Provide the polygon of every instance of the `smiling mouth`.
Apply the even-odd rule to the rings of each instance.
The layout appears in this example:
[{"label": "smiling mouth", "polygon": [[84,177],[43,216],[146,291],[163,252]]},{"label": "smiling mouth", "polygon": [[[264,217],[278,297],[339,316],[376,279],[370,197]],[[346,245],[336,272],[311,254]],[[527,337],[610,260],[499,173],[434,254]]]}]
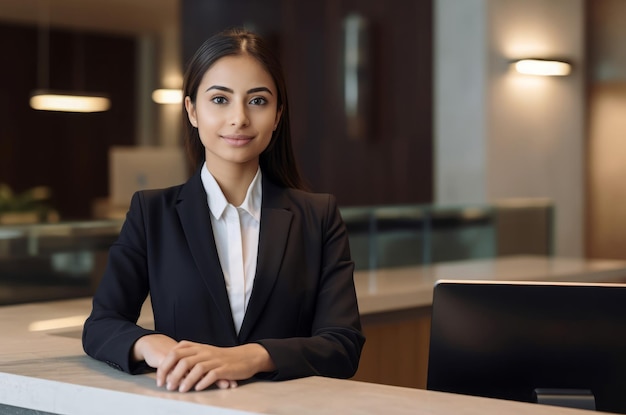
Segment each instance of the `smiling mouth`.
[{"label": "smiling mouth", "polygon": [[238,147],[243,146],[247,144],[251,141],[252,141],[253,137],[249,136],[222,136],[222,139],[227,143],[233,146]]}]

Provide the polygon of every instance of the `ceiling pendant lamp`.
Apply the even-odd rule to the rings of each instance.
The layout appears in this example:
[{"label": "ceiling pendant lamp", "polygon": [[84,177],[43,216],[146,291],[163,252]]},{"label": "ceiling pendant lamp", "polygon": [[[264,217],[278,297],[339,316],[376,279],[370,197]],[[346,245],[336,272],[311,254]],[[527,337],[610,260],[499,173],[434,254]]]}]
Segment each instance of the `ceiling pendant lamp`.
[{"label": "ceiling pendant lamp", "polygon": [[[49,0],[40,0],[40,21],[38,39],[38,78],[39,88],[32,92],[30,98],[30,107],[36,110],[49,111],[78,112],[83,113],[107,111],[111,105],[110,99],[103,94],[98,94],[82,92],[53,90],[48,88],[49,80],[49,34],[50,30],[49,13]],[[77,69],[78,75],[82,76],[82,67]],[[78,51],[82,54],[82,48]]]},{"label": "ceiling pendant lamp", "polygon": [[74,112],[98,112],[107,111],[110,107],[110,100],[105,96],[99,96],[65,92],[61,91],[45,90],[34,90],[30,100],[30,105],[33,109],[40,110]]}]

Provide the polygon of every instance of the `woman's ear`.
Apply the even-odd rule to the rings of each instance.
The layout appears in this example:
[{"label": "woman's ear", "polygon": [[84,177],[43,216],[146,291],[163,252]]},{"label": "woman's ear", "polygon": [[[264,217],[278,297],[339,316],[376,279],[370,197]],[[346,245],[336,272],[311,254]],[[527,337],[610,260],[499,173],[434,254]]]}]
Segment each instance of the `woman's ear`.
[{"label": "woman's ear", "polygon": [[282,106],[277,110],[274,126],[273,129],[274,132],[277,128],[281,118],[283,109]]},{"label": "woman's ear", "polygon": [[188,117],[189,120],[192,126],[197,128],[197,120],[195,106],[190,97],[186,96],[184,101],[185,107]]}]

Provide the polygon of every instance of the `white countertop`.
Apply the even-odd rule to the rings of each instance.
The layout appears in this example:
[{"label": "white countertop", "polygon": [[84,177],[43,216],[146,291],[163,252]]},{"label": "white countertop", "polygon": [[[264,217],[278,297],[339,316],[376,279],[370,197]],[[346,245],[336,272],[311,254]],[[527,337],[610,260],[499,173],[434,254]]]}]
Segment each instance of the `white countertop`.
[{"label": "white countertop", "polygon": [[[144,414],[238,414],[245,413],[268,414],[432,414],[476,414],[485,415],[509,413],[545,415],[568,414],[590,414],[585,411],[458,395],[360,382],[313,377],[284,382],[249,382],[231,390],[212,389],[183,394],[155,387],[154,374],[130,376],[90,358],[83,353],[80,338],[82,322],[91,309],[90,298],[0,307],[0,404],[22,407],[65,415]],[[551,260],[532,258],[513,258],[499,261],[467,261],[424,268],[403,268],[355,275],[361,310],[366,313],[430,304],[433,282],[441,278],[506,279],[615,282],[623,280],[626,270],[626,262],[592,262],[572,260]],[[142,316],[140,323],[150,325],[150,318]]]},{"label": "white countertop", "polygon": [[451,394],[353,381],[314,377],[282,382],[250,382],[229,390],[210,389],[205,391],[187,393],[169,392],[156,386],[153,374],[131,376],[85,356],[82,350],[79,336],[80,328],[75,326],[43,331],[29,331],[28,327],[34,322],[52,321],[86,315],[90,307],[90,299],[73,300],[0,307],[0,330],[3,334],[0,352],[0,403],[8,405],[67,415],[159,414],[240,414],[244,413],[304,415],[311,414],[456,414],[499,415],[505,413],[547,415],[584,415],[590,412]]}]

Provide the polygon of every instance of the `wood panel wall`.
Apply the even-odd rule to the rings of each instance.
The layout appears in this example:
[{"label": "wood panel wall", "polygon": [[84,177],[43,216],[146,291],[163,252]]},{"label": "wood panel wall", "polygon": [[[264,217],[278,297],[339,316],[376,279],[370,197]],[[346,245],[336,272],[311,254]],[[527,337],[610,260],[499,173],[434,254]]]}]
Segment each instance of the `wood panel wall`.
[{"label": "wood panel wall", "polygon": [[41,86],[38,79],[38,29],[34,26],[4,24],[0,24],[0,42],[2,46],[0,101],[0,183],[6,183],[17,193],[38,185],[50,186],[53,193],[53,204],[64,220],[90,218],[93,199],[108,196],[108,148],[113,145],[129,145],[134,143],[135,126],[135,39],[130,37],[52,29],[50,33],[49,87],[55,89],[84,90],[107,93],[113,102],[109,112],[86,114],[38,111],[29,108],[30,91]]},{"label": "wood panel wall", "polygon": [[626,10],[626,3],[608,0],[586,0],[586,6],[587,74],[587,130],[588,134],[586,158],[586,254],[587,258],[626,259],[626,218],[623,207],[626,196],[626,188],[623,183],[626,175],[626,119],[623,114],[626,109],[626,61],[624,57],[624,41],[626,37],[626,30],[623,21]]},{"label": "wood panel wall", "polygon": [[[305,177],[315,191],[331,192],[336,195],[341,205],[358,205],[432,202],[432,1],[394,0],[382,2],[378,0],[326,0],[301,2],[273,0],[258,2],[251,0],[182,0],[182,22],[183,56],[186,62],[200,44],[213,33],[229,27],[245,25],[268,37],[276,46],[285,67],[289,91],[293,138],[297,157]],[[372,82],[370,86],[373,96],[371,102],[372,110],[367,135],[356,140],[348,137],[343,106],[343,19],[350,13],[357,13],[368,20],[369,26]]]}]

